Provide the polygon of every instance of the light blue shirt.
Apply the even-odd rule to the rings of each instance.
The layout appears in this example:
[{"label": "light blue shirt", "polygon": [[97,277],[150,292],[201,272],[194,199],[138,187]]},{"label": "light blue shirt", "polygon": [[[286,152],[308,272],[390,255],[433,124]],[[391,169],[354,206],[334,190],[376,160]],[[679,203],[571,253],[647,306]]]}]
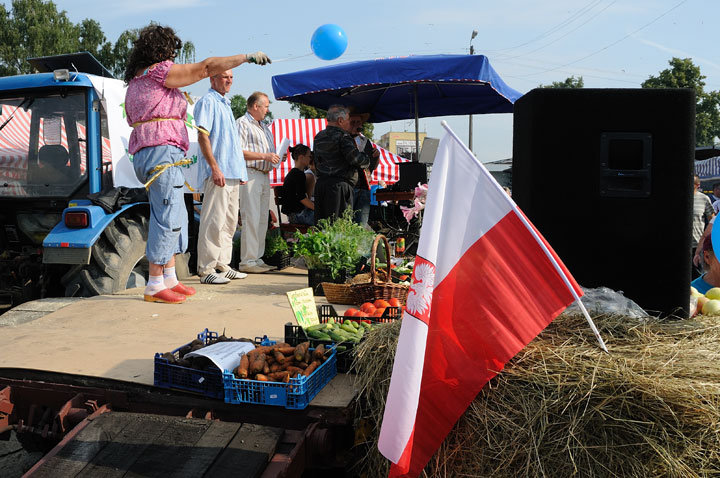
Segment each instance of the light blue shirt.
[{"label": "light blue shirt", "polygon": [[[242,151],[240,140],[235,127],[235,122],[229,100],[211,88],[194,106],[194,118],[197,125],[207,129],[210,133],[209,138],[213,154],[225,178],[230,179],[239,179],[246,182],[248,178],[245,161]],[[203,181],[211,175],[211,170],[201,151],[199,164]]]}]

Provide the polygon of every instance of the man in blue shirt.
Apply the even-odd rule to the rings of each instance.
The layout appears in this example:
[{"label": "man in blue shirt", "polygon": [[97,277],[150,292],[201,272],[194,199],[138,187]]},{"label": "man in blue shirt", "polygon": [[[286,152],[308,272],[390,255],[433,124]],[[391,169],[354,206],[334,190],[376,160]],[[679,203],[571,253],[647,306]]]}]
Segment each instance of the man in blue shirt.
[{"label": "man in blue shirt", "polygon": [[246,183],[248,178],[244,159],[238,136],[235,130],[235,123],[230,102],[225,96],[229,91],[233,81],[233,72],[229,70],[210,78],[211,88],[196,104],[194,110],[194,118],[197,125],[209,131],[209,135],[198,133],[198,141],[202,158],[199,162],[203,178],[203,203],[198,238],[198,264],[197,271],[202,283],[211,284],[224,284],[231,280],[245,278],[246,274],[233,270],[229,265],[232,255],[232,239],[237,227],[240,187]]}]

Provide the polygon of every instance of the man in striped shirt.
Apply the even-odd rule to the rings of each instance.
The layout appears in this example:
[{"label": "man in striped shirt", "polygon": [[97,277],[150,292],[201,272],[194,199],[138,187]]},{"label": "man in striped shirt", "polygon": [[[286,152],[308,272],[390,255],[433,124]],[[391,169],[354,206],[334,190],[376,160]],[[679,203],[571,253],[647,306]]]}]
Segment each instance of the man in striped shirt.
[{"label": "man in striped shirt", "polygon": [[269,109],[269,98],[265,93],[255,92],[247,99],[247,113],[236,121],[242,150],[246,162],[248,177],[247,184],[240,189],[240,207],[242,223],[240,261],[239,270],[248,273],[263,273],[275,268],[265,264],[261,258],[264,254],[266,233],[268,226],[268,212],[270,208],[270,187],[269,172],[280,159],[275,150],[273,136],[268,126],[263,121]]}]

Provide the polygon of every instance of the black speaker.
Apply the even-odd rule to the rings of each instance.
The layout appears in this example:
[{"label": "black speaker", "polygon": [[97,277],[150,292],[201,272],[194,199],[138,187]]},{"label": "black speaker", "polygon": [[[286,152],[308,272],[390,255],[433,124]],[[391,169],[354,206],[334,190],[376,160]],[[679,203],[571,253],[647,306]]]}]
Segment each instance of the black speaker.
[{"label": "black speaker", "polygon": [[695,94],[691,89],[535,89],[520,98],[514,105],[513,172],[513,198],[561,257],[580,285],[593,288],[602,286],[621,291],[650,313],[688,316],[691,273],[691,221],[693,194],[692,183],[694,150]]},{"label": "black speaker", "polygon": [[398,191],[412,191],[419,184],[417,183],[423,184],[427,183],[427,164],[418,162],[411,161],[407,162],[398,163],[399,167],[399,180],[393,185],[392,189]]}]

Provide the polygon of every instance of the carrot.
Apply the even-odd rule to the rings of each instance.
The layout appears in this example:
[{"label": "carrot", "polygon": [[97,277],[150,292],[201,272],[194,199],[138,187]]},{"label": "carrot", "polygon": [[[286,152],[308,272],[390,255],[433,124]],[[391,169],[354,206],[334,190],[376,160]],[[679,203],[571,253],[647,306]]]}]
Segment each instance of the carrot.
[{"label": "carrot", "polygon": [[272,352],[273,354],[274,360],[281,364],[285,362],[286,360],[285,356],[278,350],[276,349]]},{"label": "carrot", "polygon": [[285,342],[278,342],[272,346],[273,349],[284,348],[288,347],[292,347],[291,345]]},{"label": "carrot", "polygon": [[270,373],[270,367],[267,362],[266,360],[264,363],[263,370],[263,374],[267,375],[268,374]]},{"label": "carrot", "polygon": [[290,374],[291,377],[294,377],[297,373],[301,373],[303,371],[302,369],[298,367],[290,366],[291,367],[287,367],[286,371]]},{"label": "carrot", "polygon": [[264,355],[258,355],[256,359],[252,362],[250,364],[249,370],[249,374],[253,374],[260,373],[263,371],[266,364],[265,357]]},{"label": "carrot", "polygon": [[308,367],[308,363],[303,361],[304,362],[298,362],[296,366],[304,370],[305,369]]},{"label": "carrot", "polygon": [[250,350],[246,355],[248,356],[249,363],[253,363],[259,354],[257,350],[258,349],[252,349],[254,350]]},{"label": "carrot", "polygon": [[295,351],[295,347],[291,346],[286,346],[282,347],[278,347],[274,349],[286,356],[293,355]]},{"label": "carrot", "polygon": [[249,361],[248,356],[249,355],[245,354],[241,357],[240,363],[236,370],[236,375],[240,378],[247,378],[248,374]]},{"label": "carrot", "polygon": [[309,347],[309,342],[305,342],[298,344],[295,348],[294,355],[295,359],[299,362],[304,360],[305,356],[305,354],[307,351]]},{"label": "carrot", "polygon": [[302,375],[306,376],[310,376],[314,371],[321,363],[319,360],[315,360],[303,371]]},{"label": "carrot", "polygon": [[313,359],[318,360],[322,360],[324,357],[325,352],[325,348],[323,344],[319,344],[314,350],[312,355]]},{"label": "carrot", "polygon": [[255,377],[255,380],[260,381],[268,382],[268,377],[265,375],[261,374],[257,374]]},{"label": "carrot", "polygon": [[289,373],[286,371],[279,371],[281,372],[272,373],[268,375],[269,380],[271,381],[278,382],[282,382],[286,383],[289,379]]}]

